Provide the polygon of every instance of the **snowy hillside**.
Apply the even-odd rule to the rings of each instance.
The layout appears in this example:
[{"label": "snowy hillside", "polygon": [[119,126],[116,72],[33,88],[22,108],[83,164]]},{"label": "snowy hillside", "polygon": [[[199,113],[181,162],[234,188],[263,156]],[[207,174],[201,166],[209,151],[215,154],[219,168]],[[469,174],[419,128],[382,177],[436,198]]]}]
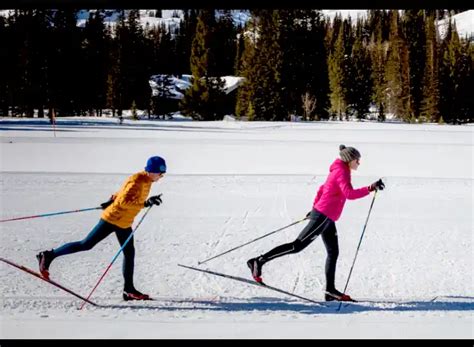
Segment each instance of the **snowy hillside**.
[{"label": "snowy hillside", "polygon": [[357,18],[367,18],[368,11],[366,10],[322,10],[322,12],[325,16],[330,18],[332,21],[336,15],[340,16],[344,19],[350,17],[353,23],[356,23]]},{"label": "snowy hillside", "polygon": [[[179,77],[168,75],[164,75],[160,74],[150,76],[149,84],[152,90],[152,95],[154,96],[162,94],[164,89],[166,79],[168,78],[168,90],[170,95],[169,98],[174,99],[183,99],[185,90],[191,87],[191,81],[192,75],[184,74]],[[233,91],[243,83],[244,79],[243,77],[231,76],[223,76],[220,78],[224,81],[223,90],[227,95]]]},{"label": "snowy hillside", "polygon": [[[155,17],[155,10],[140,10],[140,22],[143,27],[150,26],[148,27],[159,26],[165,24],[169,28],[173,28],[178,27],[182,18],[182,11],[170,10],[162,10],[162,17]],[[118,20],[119,12],[110,10],[106,11],[106,15],[104,19],[104,22],[109,25],[114,25]],[[85,26],[86,21],[89,17],[91,11],[85,10],[80,10],[78,16],[78,26]],[[129,11],[128,9],[125,13],[125,18],[127,18],[127,14]]]},{"label": "snowy hillside", "polygon": [[[456,23],[456,27],[459,35],[464,38],[472,39],[474,36],[474,10],[469,10],[457,14],[451,17],[451,20]],[[351,17],[353,23],[355,24],[357,18],[366,18],[368,13],[367,10],[322,10],[325,16],[329,17],[332,21],[337,13],[343,18]],[[438,29],[441,37],[443,38],[445,34],[449,19],[449,18],[438,21]]]},{"label": "snowy hillside", "polygon": [[[261,338],[390,338],[473,339],[474,288],[473,283],[473,126],[421,125],[357,122],[320,122],[316,123],[256,122],[131,121],[119,125],[114,118],[59,118],[55,133],[46,119],[0,119],[1,177],[0,219],[96,207],[117,190],[128,175],[142,170],[148,157],[159,154],[167,160],[168,174],[152,187],[150,194],[163,193],[163,205],[152,208],[135,234],[135,286],[157,300],[144,302],[122,302],[121,293],[123,282],[121,271],[121,254],[91,298],[104,307],[87,306],[79,311],[80,300],[26,273],[0,262],[0,339],[103,338],[233,338],[238,339]],[[178,263],[197,266],[197,262],[223,252],[303,218],[312,205],[316,191],[324,181],[341,143],[355,147],[362,153],[361,166],[351,175],[354,187],[363,187],[384,176],[386,189],[377,194],[347,290],[351,296],[364,302],[345,305],[338,311],[338,303],[313,304],[266,289],[178,267]],[[100,219],[100,210],[0,223],[0,256],[37,270],[36,252],[83,238]],[[269,284],[320,302],[323,298],[326,249],[319,237],[302,252],[277,259],[263,266],[263,278]],[[87,297],[120,247],[112,234],[90,251],[57,258],[51,266],[51,278]],[[335,285],[342,291],[351,267],[373,195],[348,202],[337,225],[340,251]],[[245,260],[293,240],[307,223],[302,222],[210,261],[199,267],[251,279]]]},{"label": "snowy hillside", "polygon": [[[162,10],[162,17],[156,17],[155,10],[140,10],[140,21],[143,27],[147,26],[152,27],[164,24],[170,28],[174,28],[178,26],[183,16],[182,10]],[[474,37],[474,10],[470,10],[455,14],[452,18],[456,23],[457,30],[460,36],[470,38]],[[338,10],[322,10],[323,14],[333,20],[337,13],[343,18],[351,17],[354,24],[357,18],[367,18],[367,10]],[[232,14],[235,24],[243,26],[250,19],[250,15],[248,11],[233,10]],[[119,11],[107,10],[105,20],[108,25],[114,25],[118,19]],[[78,26],[84,26],[86,21],[89,16],[91,11],[87,10],[81,10],[78,14]],[[446,19],[438,21],[438,26],[441,37],[444,36],[447,25],[449,19]],[[0,10],[0,16],[7,16],[11,14],[11,10]]]},{"label": "snowy hillside", "polygon": [[[467,38],[474,41],[474,10],[468,10],[457,14],[451,17],[452,22],[456,24],[456,28],[458,33],[461,38]],[[438,22],[438,28],[441,37],[444,37],[446,32],[449,21],[449,19],[445,19]]]},{"label": "snowy hillside", "polygon": [[[170,28],[174,28],[179,25],[184,16],[183,11],[179,9],[175,10],[162,10],[161,17],[156,17],[156,10],[139,10],[140,16],[140,23],[144,29],[147,25],[150,27],[159,26],[163,24]],[[233,10],[231,13],[235,25],[243,26],[249,20],[250,16],[248,11]],[[105,14],[104,21],[107,25],[114,26],[118,20],[119,16],[119,10],[105,10]],[[79,10],[77,16],[77,25],[83,27],[89,17],[96,10]],[[12,14],[12,10],[0,10],[0,16],[6,17]],[[126,18],[130,10],[124,10],[125,16]],[[221,11],[216,14],[221,16]]]}]

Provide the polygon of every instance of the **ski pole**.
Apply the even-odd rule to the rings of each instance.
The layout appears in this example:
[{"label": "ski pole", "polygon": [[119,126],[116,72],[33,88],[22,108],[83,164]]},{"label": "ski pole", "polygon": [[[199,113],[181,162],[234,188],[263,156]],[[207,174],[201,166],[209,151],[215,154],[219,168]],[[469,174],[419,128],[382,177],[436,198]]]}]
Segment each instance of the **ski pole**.
[{"label": "ski pole", "polygon": [[[87,297],[87,300],[89,300],[91,296],[100,283],[115,261],[119,255],[125,247],[148,213],[153,205],[151,205],[145,212],[141,219],[135,228],[126,240],[119,250],[115,255],[103,274],[102,275],[90,293]],[[80,311],[84,307],[87,301],[83,301],[82,306],[81,304]]]},{"label": "ski pole", "polygon": [[[365,223],[359,242],[351,268],[344,288],[343,293],[345,293],[347,288],[356,259],[362,240],[364,235],[369,218],[377,193],[377,190],[375,190],[374,196],[371,203],[367,217]],[[342,303],[341,301],[337,310],[339,311],[341,307]]]},{"label": "ski pole", "polygon": [[89,208],[76,210],[66,211],[51,213],[37,215],[21,217],[16,218],[6,219],[0,220],[0,222],[14,221],[17,220],[29,219],[42,217],[46,217],[56,215],[64,214],[81,212],[99,209],[102,209],[102,207],[96,207],[92,208]]},{"label": "ski pole", "polygon": [[216,258],[235,250],[249,244],[268,236],[282,230],[299,223],[307,219],[309,217],[306,217],[302,219],[292,223],[288,225],[276,230],[259,237],[255,239],[238,246],[224,252],[212,257],[202,261],[198,261],[198,265],[200,265],[208,261]]}]

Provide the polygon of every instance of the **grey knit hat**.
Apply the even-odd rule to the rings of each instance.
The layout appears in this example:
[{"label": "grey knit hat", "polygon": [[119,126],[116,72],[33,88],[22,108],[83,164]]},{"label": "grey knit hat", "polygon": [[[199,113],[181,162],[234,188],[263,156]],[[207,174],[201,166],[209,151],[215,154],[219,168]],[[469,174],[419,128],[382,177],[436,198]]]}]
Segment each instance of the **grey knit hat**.
[{"label": "grey knit hat", "polygon": [[358,159],[362,156],[361,155],[359,151],[353,147],[346,147],[346,146],[342,144],[339,146],[340,152],[340,156],[343,161],[347,163],[348,163],[353,160]]}]

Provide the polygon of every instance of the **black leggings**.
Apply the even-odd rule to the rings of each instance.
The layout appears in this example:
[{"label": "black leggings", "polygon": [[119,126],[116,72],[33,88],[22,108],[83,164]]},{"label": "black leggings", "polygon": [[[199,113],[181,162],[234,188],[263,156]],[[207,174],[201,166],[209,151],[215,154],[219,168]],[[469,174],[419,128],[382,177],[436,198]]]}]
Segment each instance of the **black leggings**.
[{"label": "black leggings", "polygon": [[306,227],[304,228],[295,241],[275,247],[275,248],[261,256],[259,260],[262,264],[284,255],[298,253],[309,245],[317,237],[321,234],[327,252],[326,265],[325,263],[326,286],[326,290],[330,290],[335,289],[335,275],[337,259],[339,254],[338,240],[336,227],[334,221],[333,221],[318,211],[313,209],[310,215],[310,220]]}]

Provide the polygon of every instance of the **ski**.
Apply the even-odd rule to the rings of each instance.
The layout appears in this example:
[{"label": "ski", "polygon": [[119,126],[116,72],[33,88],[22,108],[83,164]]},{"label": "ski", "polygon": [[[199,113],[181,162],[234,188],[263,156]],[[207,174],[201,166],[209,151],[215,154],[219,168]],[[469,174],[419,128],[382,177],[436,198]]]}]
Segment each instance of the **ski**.
[{"label": "ski", "polygon": [[97,307],[101,306],[97,304],[67,288],[54,281],[47,279],[41,275],[41,274],[30,269],[26,267],[15,263],[9,260],[0,257],[0,260],[7,264],[8,264],[23,271],[43,280],[43,281],[47,282],[60,289],[80,299]]},{"label": "ski", "polygon": [[178,264],[178,266],[189,269],[222,277],[238,281],[256,286],[268,289],[290,296],[301,299],[301,300],[310,302],[317,305],[322,306],[326,306],[318,301],[313,300],[278,288],[262,283],[260,283],[241,277],[226,274],[205,269],[202,269],[186,265]]},{"label": "ski", "polygon": [[[356,301],[341,301],[344,305],[357,304],[393,304],[406,305],[422,303],[434,303],[436,299],[436,296],[435,298],[427,299],[392,299],[394,300],[386,299],[363,299],[365,298],[354,300]],[[341,302],[339,301],[333,301],[336,302]]]}]

